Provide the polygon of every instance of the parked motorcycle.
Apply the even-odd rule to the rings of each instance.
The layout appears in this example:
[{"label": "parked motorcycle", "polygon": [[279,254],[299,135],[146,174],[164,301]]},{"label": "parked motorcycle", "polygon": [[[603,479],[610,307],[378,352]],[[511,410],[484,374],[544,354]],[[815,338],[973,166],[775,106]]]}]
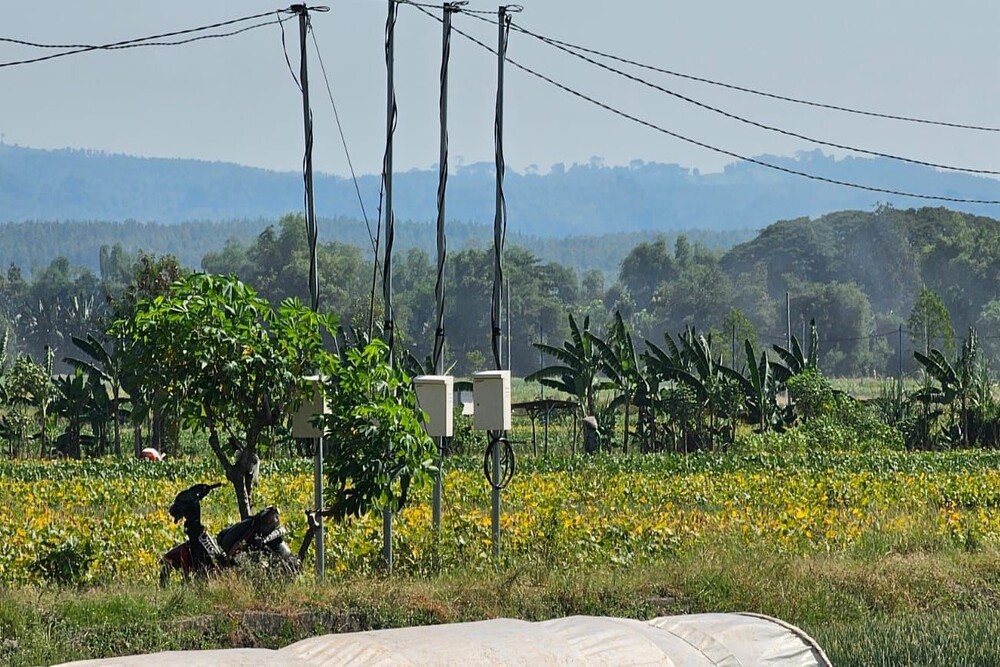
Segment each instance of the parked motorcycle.
[{"label": "parked motorcycle", "polygon": [[266,507],[254,515],[224,529],[213,539],[201,522],[201,501],[214,489],[222,485],[217,484],[197,484],[177,494],[169,509],[170,514],[176,523],[183,519],[187,541],[176,545],[161,557],[161,584],[166,583],[174,570],[179,570],[187,578],[192,574],[200,575],[236,565],[241,556],[264,561],[279,566],[284,572],[296,572],[299,568],[299,561],[284,540],[286,529],[281,526],[278,509],[272,506]]}]

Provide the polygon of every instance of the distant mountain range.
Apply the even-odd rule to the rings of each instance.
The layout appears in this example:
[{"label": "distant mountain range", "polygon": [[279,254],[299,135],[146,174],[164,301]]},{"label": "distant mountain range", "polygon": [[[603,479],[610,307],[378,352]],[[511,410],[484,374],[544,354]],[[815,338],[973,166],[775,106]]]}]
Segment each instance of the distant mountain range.
[{"label": "distant mountain range", "polygon": [[[703,173],[674,164],[635,162],[626,167],[605,167],[596,162],[585,165],[555,165],[546,173],[506,173],[505,190],[511,231],[534,236],[599,235],[611,232],[759,229],[780,219],[815,216],[843,209],[870,210],[878,201],[902,208],[944,203],[955,210],[996,217],[1000,207],[928,201],[843,187],[745,163],[732,164],[719,173]],[[288,212],[302,210],[302,179],[299,173],[270,171],[225,163],[177,159],[143,158],[79,150],[42,150],[0,144],[0,222],[88,220],[173,223],[204,220],[275,219]],[[822,178],[853,182],[892,190],[980,200],[1000,200],[1000,181],[877,158],[833,158],[817,150],[792,157],[762,156],[761,160]],[[494,216],[493,164],[481,163],[459,168],[449,179],[447,206],[449,219],[490,224]],[[430,221],[436,218],[437,173],[433,170],[412,170],[394,175],[394,208],[397,220]],[[361,218],[361,209],[352,180],[321,174],[316,179],[316,206],[319,216]],[[359,186],[369,218],[377,217],[380,176],[360,176]]]}]

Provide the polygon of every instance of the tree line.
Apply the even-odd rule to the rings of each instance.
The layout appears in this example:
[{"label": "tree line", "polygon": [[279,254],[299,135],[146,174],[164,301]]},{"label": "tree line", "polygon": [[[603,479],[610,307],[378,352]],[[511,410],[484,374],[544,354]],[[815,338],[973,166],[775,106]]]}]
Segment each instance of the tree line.
[{"label": "tree line", "polygon": [[[537,370],[541,362],[535,344],[563,340],[570,334],[565,314],[591,318],[596,332],[606,331],[620,312],[637,342],[677,334],[691,326],[731,343],[718,350],[732,366],[749,362],[741,342],[748,339],[756,345],[789,344],[790,332],[802,339],[807,321],[815,321],[824,341],[818,363],[829,376],[898,375],[900,357],[906,375],[920,370],[911,351],[957,350],[961,342],[955,332],[978,329],[980,356],[992,362],[1000,352],[996,326],[1000,321],[1000,276],[991,268],[1000,262],[1000,230],[997,221],[935,207],[903,211],[881,205],[871,212],[853,211],[774,223],[752,240],[721,252],[684,235],[639,241],[625,254],[612,277],[598,269],[577,270],[562,263],[540,259],[534,250],[512,244],[506,248],[504,269],[509,288],[509,314],[504,302],[502,332],[510,328],[509,350],[511,370],[522,376]],[[61,372],[73,337],[102,336],[122,301],[153,268],[166,262],[165,275],[179,275],[191,269],[169,254],[132,253],[116,244],[101,246],[97,273],[60,256],[28,277],[16,264],[0,275],[0,327],[9,332],[10,351],[40,361],[52,349],[55,369]],[[308,250],[300,216],[287,216],[248,241],[232,237],[223,247],[201,255],[201,270],[239,276],[273,305],[290,296],[308,301]],[[492,248],[468,247],[450,251],[445,268],[447,358],[457,374],[467,374],[486,367],[490,355],[490,297],[492,289]],[[339,315],[342,322],[377,335],[382,322],[381,277],[373,267],[371,248],[329,239],[318,247],[321,310]],[[434,332],[436,266],[430,251],[412,247],[396,251],[393,263],[394,319],[397,341],[420,360],[429,354]]]}]

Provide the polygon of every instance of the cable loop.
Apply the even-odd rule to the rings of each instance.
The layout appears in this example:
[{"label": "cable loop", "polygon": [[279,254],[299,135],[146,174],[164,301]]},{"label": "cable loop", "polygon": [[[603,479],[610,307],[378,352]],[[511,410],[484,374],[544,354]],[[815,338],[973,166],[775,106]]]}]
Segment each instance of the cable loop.
[{"label": "cable loop", "polygon": [[[515,453],[509,440],[506,436],[493,434],[491,431],[489,444],[484,455],[483,472],[491,488],[502,490],[506,488],[514,477],[516,465]],[[498,483],[494,483],[492,475],[492,462],[494,451],[500,447],[500,467]]]}]

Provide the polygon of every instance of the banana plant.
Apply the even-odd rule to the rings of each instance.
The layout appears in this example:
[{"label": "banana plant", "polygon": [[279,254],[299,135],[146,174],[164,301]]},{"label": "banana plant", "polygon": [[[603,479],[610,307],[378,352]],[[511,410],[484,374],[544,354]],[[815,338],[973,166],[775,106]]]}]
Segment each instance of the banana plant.
[{"label": "banana plant", "polygon": [[763,432],[771,429],[781,432],[791,425],[795,417],[794,412],[790,406],[780,407],[777,401],[779,386],[774,369],[779,366],[768,359],[766,350],[762,350],[759,359],[750,340],[745,340],[745,349],[748,366],[746,375],[725,366],[722,371],[742,388],[746,422],[756,427],[758,431]]},{"label": "banana plant", "polygon": [[978,347],[975,329],[971,328],[953,366],[940,350],[935,348],[924,354],[919,351],[914,351],[914,357],[922,367],[927,377],[927,383],[912,395],[913,399],[921,403],[929,410],[931,405],[938,405],[949,412],[951,422],[948,427],[954,431],[956,418],[956,401],[958,405],[959,427],[964,445],[968,445],[968,432],[969,412],[975,400],[975,393]]},{"label": "banana plant", "polygon": [[[95,385],[94,391],[95,397],[104,391],[104,396],[99,398],[99,404],[103,405],[107,402],[106,411],[113,424],[114,450],[116,454],[121,455],[122,404],[126,396],[123,387],[123,357],[104,345],[91,334],[87,334],[86,338],[72,337],[73,344],[91,359],[83,360],[72,357],[64,357],[64,361],[74,368],[79,369],[90,378],[91,383]],[[103,423],[98,420],[98,430],[103,429]]]},{"label": "banana plant", "polygon": [[571,338],[558,347],[542,343],[534,343],[535,348],[556,359],[559,363],[545,367],[527,376],[525,381],[537,381],[544,386],[575,396],[587,415],[597,415],[596,396],[599,390],[610,387],[610,383],[599,382],[599,374],[601,367],[601,358],[592,336],[587,335],[590,331],[590,316],[585,317],[582,330],[571,313],[569,318]]},{"label": "banana plant", "polygon": [[639,397],[644,397],[650,395],[650,387],[641,367],[630,332],[624,322],[620,312],[616,311],[614,324],[606,341],[589,331],[585,333],[597,349],[600,357],[600,368],[617,394],[608,407],[611,412],[624,408],[624,422],[623,451],[627,453],[629,444],[629,417],[632,407]]},{"label": "banana plant", "polygon": [[773,349],[785,366],[776,365],[774,369],[778,382],[782,384],[786,383],[789,378],[798,374],[809,368],[818,368],[818,333],[814,319],[809,322],[809,347],[806,353],[803,352],[801,345],[795,336],[791,337],[789,349],[776,344],[772,345]]},{"label": "banana plant", "polygon": [[703,421],[707,422],[707,429],[709,436],[709,447],[716,448],[716,436],[728,428],[730,441],[734,435],[735,421],[725,423],[733,398],[733,383],[723,370],[724,364],[714,358],[712,347],[712,336],[699,335],[693,327],[688,327],[685,332],[678,336],[680,346],[675,345],[669,335],[664,335],[670,349],[669,354],[647,341],[650,348],[647,360],[659,377],[684,384],[694,392],[700,402]]}]

